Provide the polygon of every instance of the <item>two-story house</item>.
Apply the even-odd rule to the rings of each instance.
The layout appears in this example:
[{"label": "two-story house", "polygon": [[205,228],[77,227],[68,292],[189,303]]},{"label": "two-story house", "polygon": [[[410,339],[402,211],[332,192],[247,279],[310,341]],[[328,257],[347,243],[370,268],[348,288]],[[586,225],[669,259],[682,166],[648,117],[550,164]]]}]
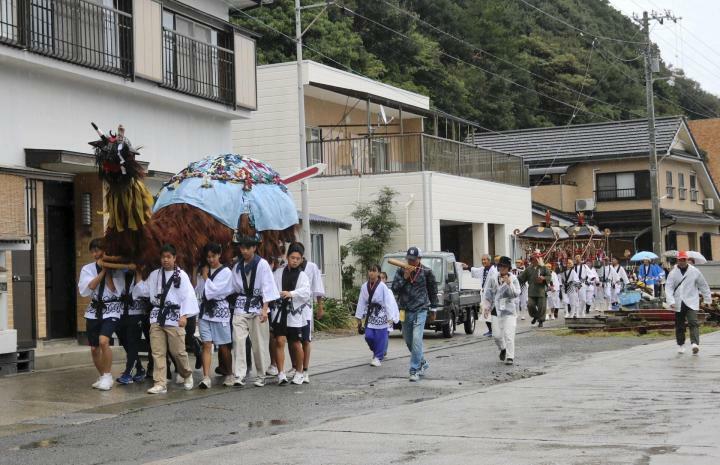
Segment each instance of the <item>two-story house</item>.
[{"label": "two-story house", "polygon": [[[0,191],[4,204],[0,228],[0,277],[0,328],[15,328],[19,346],[31,347],[43,339],[80,337],[84,329],[83,313],[87,301],[76,297],[75,281],[81,266],[90,261],[87,251],[90,238],[103,235],[103,186],[96,180],[94,158],[87,142],[98,138],[89,124],[94,121],[106,132],[122,124],[150,170],[148,182],[155,191],[166,173],[178,171],[189,162],[208,155],[231,152],[231,121],[249,118],[256,105],[255,35],[228,22],[228,2],[215,0],[0,0],[0,155]],[[258,4],[250,0],[233,0],[236,8]]]},{"label": "two-story house", "polygon": [[[650,180],[649,173],[647,119],[547,128],[476,134],[474,139],[477,144],[522,156],[529,167],[533,202],[566,213],[585,211],[599,227],[611,229],[611,246],[613,254],[620,256],[627,250],[651,250],[650,205]],[[710,259],[720,259],[720,239],[718,228],[720,224],[720,197],[710,175],[706,161],[698,149],[685,117],[659,117],[656,122],[658,169],[658,190],[660,198],[661,222],[665,249],[699,250]]]},{"label": "two-story house", "polygon": [[[398,192],[395,214],[401,226],[394,236],[390,249],[399,250],[415,245],[428,250],[450,250],[467,263],[479,263],[481,253],[512,254],[512,231],[528,227],[532,217],[530,191],[527,186],[527,172],[520,157],[481,148],[460,141],[475,129],[466,121],[432,110],[428,97],[311,61],[302,63],[308,164],[323,163],[328,165],[323,175],[309,181],[310,211],[352,224],[352,231],[341,231],[341,242],[345,243],[359,234],[359,224],[351,215],[357,204],[371,202],[385,185]],[[234,121],[233,141],[236,152],[250,153],[270,162],[281,171],[290,173],[301,168],[296,62],[258,66],[258,111],[251,120]],[[338,263],[320,264],[325,273],[336,273]],[[299,188],[293,185],[292,190],[299,204]]]}]

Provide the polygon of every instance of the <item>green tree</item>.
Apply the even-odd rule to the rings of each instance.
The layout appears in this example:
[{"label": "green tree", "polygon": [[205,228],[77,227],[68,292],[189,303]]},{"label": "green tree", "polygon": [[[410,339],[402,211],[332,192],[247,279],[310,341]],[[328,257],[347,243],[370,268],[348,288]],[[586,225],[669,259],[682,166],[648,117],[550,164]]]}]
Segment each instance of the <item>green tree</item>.
[{"label": "green tree", "polygon": [[356,258],[356,262],[360,271],[364,273],[371,265],[379,263],[389,244],[393,232],[397,230],[400,226],[392,209],[397,192],[388,187],[384,187],[379,192],[375,201],[365,204],[358,204],[352,215],[360,224],[360,236],[353,239],[348,243],[349,250]]}]

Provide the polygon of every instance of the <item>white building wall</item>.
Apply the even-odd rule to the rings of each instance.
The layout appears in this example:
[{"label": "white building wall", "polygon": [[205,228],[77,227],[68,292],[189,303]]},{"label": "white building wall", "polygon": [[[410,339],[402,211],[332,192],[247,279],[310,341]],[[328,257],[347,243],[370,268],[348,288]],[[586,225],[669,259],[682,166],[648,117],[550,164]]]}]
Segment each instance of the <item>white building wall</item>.
[{"label": "white building wall", "polygon": [[282,175],[290,174],[300,169],[299,144],[297,82],[295,68],[284,65],[266,65],[257,68],[258,109],[250,119],[236,122],[232,125],[233,149],[235,153],[252,156],[268,163]]},{"label": "white building wall", "polygon": [[182,0],[183,3],[199,10],[227,21],[229,17],[229,4],[222,0]]},{"label": "white building wall", "polygon": [[[359,224],[351,216],[358,203],[367,203],[375,200],[378,192],[385,186],[390,187],[398,192],[394,209],[397,221],[402,225],[394,235],[388,251],[406,250],[406,231],[408,231],[410,245],[422,245],[424,240],[422,173],[402,173],[400,174],[372,175],[360,177],[340,177],[314,178],[309,183],[310,210],[314,213],[350,223],[353,227],[351,231],[340,230],[340,244],[343,245],[360,234]],[[409,220],[406,224],[405,205],[412,197],[413,201],[409,208]],[[297,190],[293,190],[296,201],[300,206]]]},{"label": "white building wall", "polygon": [[[86,143],[98,138],[89,123],[93,121],[105,131],[116,129],[119,122],[126,127],[128,137],[136,147],[141,145],[141,160],[148,161],[152,170],[177,172],[190,162],[205,156],[229,152],[232,148],[230,118],[178,103],[158,96],[153,97],[135,92],[131,87],[121,88],[90,80],[83,81],[49,68],[0,61],[0,88],[4,89],[0,96],[0,130],[0,165],[25,166],[24,148],[71,150],[91,154],[91,147]],[[88,69],[86,73],[97,73]]]},{"label": "white building wall", "polygon": [[510,236],[515,229],[523,230],[532,224],[531,190],[528,188],[431,172],[433,233],[432,241],[434,250],[440,250],[440,220],[448,220],[479,224],[477,223],[504,225],[502,228],[496,227],[496,235],[503,229],[503,237],[502,241],[496,236],[496,251],[508,255],[512,253]]}]

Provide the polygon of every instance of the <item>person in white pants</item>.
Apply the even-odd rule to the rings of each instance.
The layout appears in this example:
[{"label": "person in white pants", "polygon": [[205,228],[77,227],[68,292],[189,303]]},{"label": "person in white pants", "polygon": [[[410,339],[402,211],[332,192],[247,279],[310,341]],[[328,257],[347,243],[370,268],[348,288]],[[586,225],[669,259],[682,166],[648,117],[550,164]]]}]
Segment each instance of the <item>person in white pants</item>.
[{"label": "person in white pants", "polygon": [[[579,284],[577,291],[578,302],[577,317],[585,317],[592,301],[592,297],[591,296],[588,303],[589,289],[588,291],[591,276],[591,272],[589,267],[583,263],[582,257],[576,254],[574,270],[577,276],[577,283],[576,288]],[[594,292],[594,288],[590,290]]]},{"label": "person in white pants", "polygon": [[602,312],[606,312],[610,309],[612,301],[612,294],[614,285],[618,278],[613,267],[609,262],[609,258],[606,255],[603,259],[602,264],[597,273],[598,275],[598,281],[596,284],[596,295],[595,308]]},{"label": "person in white pants", "polygon": [[565,269],[561,271],[559,278],[560,278],[562,296],[562,300],[565,305],[565,318],[575,318],[578,316],[579,304],[578,292],[580,285],[574,266],[574,261],[568,257]]},{"label": "person in white pants", "polygon": [[[518,299],[518,313],[521,319],[525,321],[525,313],[527,312],[528,298],[528,283],[523,283],[525,284],[521,284],[521,293]],[[525,269],[525,261],[521,258],[516,260],[516,265],[514,269],[512,269],[512,274],[518,277]]]},{"label": "person in white pants", "polygon": [[561,307],[560,294],[560,282],[557,274],[553,269],[552,263],[547,263],[546,266],[551,272],[550,284],[547,290],[547,315],[546,319],[552,320],[558,318],[559,308]]},{"label": "person in white pants", "polygon": [[614,257],[612,260],[612,265],[611,265],[616,276],[616,280],[612,286],[611,303],[614,308],[618,308],[619,300],[619,295],[623,288],[629,283],[629,279],[625,269],[621,266],[618,259]]},{"label": "person in white pants", "polygon": [[516,276],[510,273],[512,263],[509,257],[502,256],[498,265],[498,274],[489,281],[483,293],[483,313],[486,318],[492,314],[493,336],[500,352],[498,357],[508,365],[512,365],[515,357],[515,332],[517,323],[518,299],[521,293],[520,284]]}]

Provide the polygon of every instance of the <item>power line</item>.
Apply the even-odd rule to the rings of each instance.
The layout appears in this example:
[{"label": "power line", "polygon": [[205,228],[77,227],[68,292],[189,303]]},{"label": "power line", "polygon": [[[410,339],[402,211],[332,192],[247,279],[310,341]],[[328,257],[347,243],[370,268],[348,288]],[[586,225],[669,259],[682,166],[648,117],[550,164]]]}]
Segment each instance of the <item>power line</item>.
[{"label": "power line", "polygon": [[[438,53],[457,62],[462,63],[482,71],[492,76],[529,91],[573,109],[574,107],[572,104],[526,86],[515,81],[500,74],[466,61],[460,58],[450,54],[440,49]],[[349,13],[374,24],[388,31],[398,35],[408,40],[414,40],[406,34],[396,30],[380,22],[367,17],[343,5],[342,8]],[[590,114],[608,121],[612,121],[611,119],[586,109],[583,112]]]},{"label": "power line", "polygon": [[646,43],[644,42],[629,40],[621,39],[600,35],[584,29],[578,27],[539,8],[533,4],[529,3],[525,0],[519,0],[520,2],[533,9],[548,17],[569,27],[583,34],[586,34],[594,38],[623,43],[639,44],[641,45]]},{"label": "power line", "polygon": [[[523,67],[503,58],[493,54],[477,45],[470,42],[445,31],[415,15],[406,10],[400,8],[386,0],[380,0],[385,4],[399,12],[423,24],[441,34],[451,38],[469,47],[495,59],[511,66],[514,68],[524,71],[538,78],[561,87],[573,93],[578,93],[577,89],[572,88],[560,82],[549,79],[536,73],[529,69]],[[611,106],[630,113],[634,112],[619,105],[608,102],[589,95],[583,94],[582,96],[603,104]],[[593,40],[591,47],[595,47],[595,40]],[[640,55],[632,60],[636,60],[643,56]]]}]

